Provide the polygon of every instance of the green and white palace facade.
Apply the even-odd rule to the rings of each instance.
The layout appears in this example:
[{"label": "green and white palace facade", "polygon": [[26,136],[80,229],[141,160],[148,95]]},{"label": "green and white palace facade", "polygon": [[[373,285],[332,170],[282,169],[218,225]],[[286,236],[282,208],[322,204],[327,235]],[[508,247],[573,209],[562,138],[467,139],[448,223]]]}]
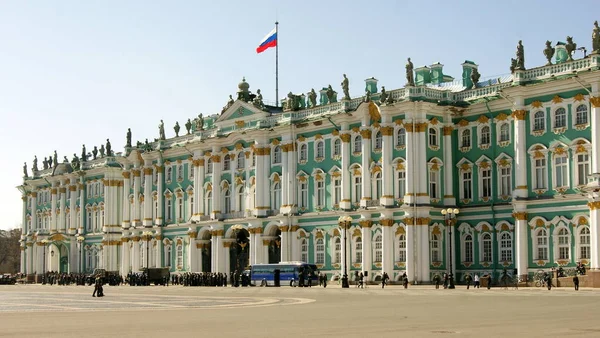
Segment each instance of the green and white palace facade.
[{"label": "green and white palace facade", "polygon": [[[368,271],[368,280],[378,280],[385,271],[395,281],[406,271],[410,282],[425,283],[451,269],[460,282],[466,273],[493,274],[495,279],[504,269],[524,275],[561,266],[569,269],[580,262],[592,269],[600,269],[600,55],[595,52],[581,59],[569,60],[558,55],[552,64],[530,69],[516,69],[509,75],[472,84],[472,73],[478,65],[466,60],[460,81],[443,74],[441,63],[414,69],[414,84],[383,93],[375,78],[365,79],[365,97],[339,99],[319,90],[315,101],[302,94],[281,99],[282,108],[261,105],[245,80],[238,86],[237,100],[231,100],[219,114],[193,120],[189,133],[126,146],[123,151],[83,161],[76,168],[67,162],[26,175],[20,188],[23,200],[21,254],[21,273],[40,275],[43,271],[86,272],[99,268],[126,274],[147,267],[169,267],[172,273],[195,272],[233,272],[253,264],[303,260],[315,264],[330,277],[341,276],[346,268],[351,280],[357,271]],[[460,210],[450,218],[441,212],[449,208]]]}]

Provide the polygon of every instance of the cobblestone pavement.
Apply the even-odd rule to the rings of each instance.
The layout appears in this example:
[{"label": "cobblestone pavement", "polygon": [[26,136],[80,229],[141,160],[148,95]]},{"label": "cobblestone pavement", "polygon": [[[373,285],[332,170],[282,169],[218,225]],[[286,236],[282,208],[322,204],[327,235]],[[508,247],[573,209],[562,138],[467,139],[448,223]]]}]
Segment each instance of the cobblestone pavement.
[{"label": "cobblestone pavement", "polygon": [[536,337],[561,336],[600,337],[600,321],[596,319],[600,306],[600,290],[555,288],[550,291],[540,288],[503,289],[499,288],[467,290],[461,285],[454,290],[436,290],[431,286],[411,286],[408,290],[394,285],[383,290],[379,287],[342,289],[334,284],[325,289],[317,287],[309,288],[244,288],[186,287],[177,286],[159,287],[105,286],[105,298],[91,298],[93,287],[33,285],[0,286],[0,337],[166,337],[180,335],[210,337],[280,337],[290,335],[308,337],[397,337],[402,334],[411,337],[438,337],[442,336],[479,337],[521,336]]}]

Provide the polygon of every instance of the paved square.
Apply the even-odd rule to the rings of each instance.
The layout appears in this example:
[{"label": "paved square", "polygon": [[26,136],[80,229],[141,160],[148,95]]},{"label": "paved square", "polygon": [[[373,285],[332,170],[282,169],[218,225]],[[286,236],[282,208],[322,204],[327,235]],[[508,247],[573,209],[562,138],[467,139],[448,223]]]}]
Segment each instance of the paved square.
[{"label": "paved square", "polygon": [[166,287],[105,287],[106,298],[91,298],[93,287],[71,286],[16,285],[12,286],[0,286],[0,337],[108,337],[170,337],[177,335],[211,337],[283,337],[287,336],[322,337],[330,336],[339,337],[437,337],[441,336],[480,337],[520,336],[539,337],[559,336],[600,337],[600,321],[596,320],[600,307],[600,290],[583,289],[579,291],[564,288],[549,290],[540,288],[467,290],[461,285],[455,290],[436,290],[431,286],[412,286],[406,290],[397,286],[382,289],[374,286],[364,289],[341,289],[337,284],[325,288],[231,288],[170,286]]}]

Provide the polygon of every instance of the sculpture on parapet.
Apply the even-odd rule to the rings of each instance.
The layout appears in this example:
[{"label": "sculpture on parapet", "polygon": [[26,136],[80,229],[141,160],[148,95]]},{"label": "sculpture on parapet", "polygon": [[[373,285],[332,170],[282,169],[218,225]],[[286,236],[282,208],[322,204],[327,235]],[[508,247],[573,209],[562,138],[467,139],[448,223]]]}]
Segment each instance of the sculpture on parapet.
[{"label": "sculpture on parapet", "polygon": [[234,100],[232,97],[232,95],[229,95],[229,98],[227,103],[223,108],[221,112],[221,114],[222,114],[233,105],[235,101]]},{"label": "sculpture on parapet", "polygon": [[332,103],[336,101],[334,97],[335,93],[331,85],[329,85],[326,91],[326,94],[328,99],[328,103]]},{"label": "sculpture on parapet", "polygon": [[351,99],[349,93],[349,80],[346,75],[347,74],[343,74],[344,79],[343,80],[341,84],[343,92],[344,98],[343,96],[343,100],[349,100]]},{"label": "sculpture on parapet", "polygon": [[368,90],[366,90],[365,93],[364,102],[368,103],[369,102],[371,101],[371,92]]},{"label": "sculpture on parapet", "polygon": [[73,158],[71,162],[71,167],[72,165],[73,170],[79,170],[80,168],[80,161],[76,154],[73,154]]},{"label": "sculpture on parapet", "polygon": [[112,151],[111,143],[110,143],[109,139],[107,139],[106,146],[106,152],[107,156],[113,156]]},{"label": "sculpture on parapet", "polygon": [[69,163],[67,156],[64,156],[63,159],[63,163]]},{"label": "sculpture on parapet", "polygon": [[524,48],[522,42],[522,40],[519,40],[517,47],[516,54],[516,65],[515,70],[526,70],[525,65]]},{"label": "sculpture on parapet", "polygon": [[551,61],[555,53],[555,48],[551,46],[551,41],[547,40],[549,41],[546,41],[546,46],[543,52],[547,60],[547,62],[546,66],[551,65],[552,63],[552,61]]},{"label": "sculpture on parapet", "polygon": [[310,103],[310,108],[313,108],[317,106],[317,95],[313,87],[311,90],[307,95]]},{"label": "sculpture on parapet", "polygon": [[97,159],[97,157],[98,151],[97,146],[94,146],[92,153],[93,157],[93,160]]},{"label": "sculpture on parapet", "polygon": [[53,160],[54,166],[57,166],[58,164],[57,153],[55,149],[53,156]]},{"label": "sculpture on parapet", "polygon": [[32,170],[35,176],[35,172],[39,171],[38,170],[38,161],[37,156],[34,156],[33,164],[32,169]]},{"label": "sculpture on parapet", "polygon": [[203,130],[204,128],[204,121],[203,114],[199,114],[199,115],[195,122],[195,130],[198,131]]},{"label": "sculpture on parapet", "polygon": [[46,157],[44,157],[43,164],[43,168],[44,170],[48,169],[48,161]]},{"label": "sculpture on parapet", "polygon": [[24,177],[28,177],[27,165],[25,161],[24,164],[23,169],[23,173]]},{"label": "sculpture on parapet", "polygon": [[568,57],[568,61],[572,61],[573,59],[572,55],[575,50],[576,50],[577,46],[577,44],[573,42],[573,37],[569,36],[566,37],[567,43],[565,44],[565,48],[567,52]]},{"label": "sculpture on parapet", "polygon": [[477,85],[481,76],[477,69],[478,68],[473,68],[473,69],[470,76],[472,84],[471,83],[471,88],[468,89],[474,88],[477,88]]},{"label": "sculpture on parapet", "polygon": [[176,123],[174,127],[174,132],[175,130],[176,137],[179,137],[180,126],[177,120]]},{"label": "sculpture on parapet", "polygon": [[594,21],[594,27],[592,35],[592,54],[599,54],[600,52],[600,28],[598,25],[598,21]]},{"label": "sculpture on parapet", "polygon": [[83,162],[87,161],[87,155],[88,157],[86,150],[85,144],[82,145],[81,161]]},{"label": "sculpture on parapet", "polygon": [[163,120],[161,119],[159,126],[159,140],[164,140],[166,139],[165,135],[164,124]]},{"label": "sculpture on parapet", "polygon": [[286,110],[290,110],[294,111],[299,109],[300,107],[300,97],[297,95],[295,95],[291,92],[289,92],[287,96],[286,106]]},{"label": "sculpture on parapet", "polygon": [[102,159],[105,155],[105,149],[104,144],[102,144],[99,150],[100,154],[100,156]]},{"label": "sculpture on parapet", "polygon": [[392,105],[396,102],[395,101],[392,96],[393,95],[388,95],[387,99],[386,100],[386,105]]},{"label": "sculpture on parapet", "polygon": [[263,97],[260,89],[257,89],[257,93],[255,98],[253,100],[253,105],[261,110],[265,108],[264,105],[263,101]]},{"label": "sculpture on parapet", "polygon": [[132,146],[131,139],[132,133],[131,135],[131,130],[129,127],[126,135],[126,147],[130,147]]},{"label": "sculpture on parapet", "polygon": [[388,95],[385,89],[385,86],[382,86],[381,91],[381,93],[379,99],[380,104],[384,104],[385,103],[388,96]]},{"label": "sculpture on parapet", "polygon": [[406,69],[406,74],[407,86],[415,86],[414,77],[414,72],[413,74],[414,66],[412,62],[410,57],[407,59],[407,63],[405,67]]},{"label": "sculpture on parapet", "polygon": [[48,168],[52,168],[53,166],[53,158],[51,154],[48,158]]},{"label": "sculpture on parapet", "polygon": [[187,123],[186,121],[185,126],[187,134],[188,136],[190,133],[190,132],[192,125],[191,121],[188,117]]},{"label": "sculpture on parapet", "polygon": [[145,152],[149,152],[151,151],[151,147],[147,138],[145,139],[144,150]]}]

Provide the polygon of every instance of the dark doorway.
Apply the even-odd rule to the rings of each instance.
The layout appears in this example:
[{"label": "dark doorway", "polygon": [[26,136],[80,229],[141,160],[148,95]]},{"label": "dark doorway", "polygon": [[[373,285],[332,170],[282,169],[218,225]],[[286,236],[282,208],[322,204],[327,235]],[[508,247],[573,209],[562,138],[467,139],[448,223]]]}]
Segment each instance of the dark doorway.
[{"label": "dark doorway", "polygon": [[205,243],[207,244],[204,244],[201,250],[202,260],[202,264],[201,271],[204,272],[211,272],[211,262],[212,258],[211,251],[211,247],[210,243]]},{"label": "dark doorway", "polygon": [[275,264],[280,262],[281,260],[281,231],[278,229],[276,233],[276,238],[271,240],[269,244],[269,252],[268,263],[271,264]]},{"label": "dark doorway", "polygon": [[236,230],[234,234],[235,241],[232,244],[230,248],[230,271],[234,272],[235,270],[239,273],[243,272],[249,265],[249,257],[250,247],[249,234],[247,230],[242,228],[243,229]]},{"label": "dark doorway", "polygon": [[280,271],[279,269],[275,269],[274,272],[274,286],[279,287],[280,287]]}]

